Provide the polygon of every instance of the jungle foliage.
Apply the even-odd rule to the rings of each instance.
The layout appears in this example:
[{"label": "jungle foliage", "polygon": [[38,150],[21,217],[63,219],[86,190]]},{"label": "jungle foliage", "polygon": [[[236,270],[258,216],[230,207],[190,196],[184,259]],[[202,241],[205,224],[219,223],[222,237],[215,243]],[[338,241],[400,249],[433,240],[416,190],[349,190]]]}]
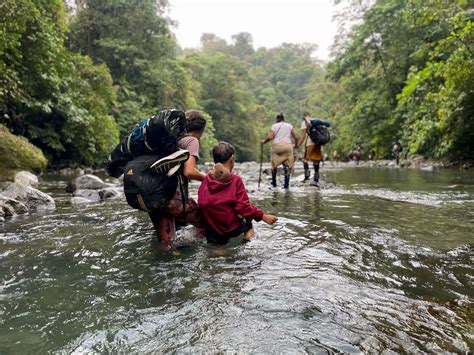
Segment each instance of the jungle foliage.
[{"label": "jungle foliage", "polygon": [[410,153],[438,159],[474,159],[474,128],[473,1],[464,0],[336,0],[343,8],[339,17],[341,28],[333,47],[333,59],[328,63],[319,62],[312,56],[317,48],[310,44],[283,44],[275,48],[255,48],[250,33],[238,33],[228,42],[214,34],[202,34],[200,49],[179,49],[172,31],[172,21],[166,17],[167,0],[76,0],[74,9],[68,9],[61,0],[3,0],[0,5],[0,120],[12,133],[23,136],[43,150],[52,166],[83,165],[100,166],[113,146],[141,120],[162,109],[171,108],[201,110],[210,123],[201,143],[203,159],[209,161],[211,146],[220,139],[235,144],[238,160],[254,160],[258,158],[260,138],[265,136],[277,113],[282,112],[298,131],[302,113],[306,111],[333,123],[333,141],[330,149],[337,149],[340,156],[347,155],[356,144],[365,151],[375,149],[378,157],[388,157],[393,142],[399,140]]},{"label": "jungle foliage", "polygon": [[380,157],[387,156],[393,142],[399,140],[407,152],[437,159],[474,159],[474,33],[472,27],[473,14],[473,1],[459,0],[385,0],[369,1],[346,1],[347,6],[343,12],[341,34],[335,44],[334,59],[327,67],[329,79],[335,84],[329,94],[338,136],[335,145],[337,149],[346,152],[357,143],[367,150],[374,148]]}]

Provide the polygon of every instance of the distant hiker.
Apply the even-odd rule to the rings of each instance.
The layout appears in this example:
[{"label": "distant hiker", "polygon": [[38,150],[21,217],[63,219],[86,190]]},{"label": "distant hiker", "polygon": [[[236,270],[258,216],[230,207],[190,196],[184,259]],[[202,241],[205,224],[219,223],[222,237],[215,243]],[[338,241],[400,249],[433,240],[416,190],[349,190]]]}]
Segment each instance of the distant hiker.
[{"label": "distant hiker", "polygon": [[401,144],[397,141],[398,142],[394,142],[392,148],[392,152],[395,157],[396,161],[396,164],[399,165],[399,161],[401,152],[402,152],[402,148]]},{"label": "distant hiker", "polygon": [[360,146],[356,146],[352,154],[352,158],[356,163],[356,165],[359,165],[359,162],[361,158],[361,150]]},{"label": "distant hiker", "polygon": [[279,165],[283,165],[284,173],[284,187],[285,189],[289,188],[290,176],[294,166],[294,162],[293,143],[291,139],[293,137],[295,144],[298,140],[298,137],[293,127],[290,123],[284,122],[284,116],[282,112],[276,116],[276,122],[278,123],[273,124],[266,138],[259,142],[263,145],[269,141],[273,141],[271,149],[272,177],[272,186],[276,188],[276,183],[277,169]]},{"label": "distant hiker", "polygon": [[371,149],[368,154],[368,159],[370,160],[374,160],[375,158],[375,150],[373,149]]},{"label": "distant hiker", "polygon": [[309,166],[308,162],[313,162],[314,174],[313,182],[311,184],[314,186],[319,186],[319,165],[322,158],[321,151],[321,144],[317,144],[313,141],[309,135],[309,129],[313,126],[322,126],[329,127],[331,123],[321,120],[312,120],[311,116],[309,112],[305,112],[302,117],[301,130],[301,136],[297,144],[297,147],[300,147],[304,142],[306,138],[305,151],[303,163],[304,167],[304,180],[306,181],[310,179],[310,173]]},{"label": "distant hiker", "polygon": [[244,233],[244,239],[249,240],[254,236],[254,232],[252,224],[252,220],[258,221],[262,220],[270,225],[277,221],[277,217],[269,214],[266,214],[255,206],[251,205],[242,179],[232,172],[235,160],[235,150],[233,146],[226,142],[219,142],[212,150],[215,166],[205,178],[198,191],[198,201],[201,212],[206,225],[206,230],[205,235],[209,243],[223,244],[227,243],[230,238],[236,237]]},{"label": "distant hiker", "polygon": [[332,160],[335,161],[337,160],[337,150],[333,150],[332,153]]},{"label": "distant hiker", "polygon": [[204,225],[197,204],[193,199],[189,197],[188,190],[189,180],[203,181],[207,174],[199,171],[196,164],[199,158],[199,141],[206,127],[206,121],[200,112],[194,111],[186,111],[187,130],[187,134],[178,141],[178,147],[185,150],[189,151],[190,157],[183,165],[182,170],[178,173],[183,175],[184,186],[178,188],[164,210],[159,210],[149,213],[152,222],[160,242],[160,248],[164,250],[171,248],[171,245],[176,236],[176,230],[175,221],[182,223],[192,223],[198,230],[198,234],[204,234]]}]

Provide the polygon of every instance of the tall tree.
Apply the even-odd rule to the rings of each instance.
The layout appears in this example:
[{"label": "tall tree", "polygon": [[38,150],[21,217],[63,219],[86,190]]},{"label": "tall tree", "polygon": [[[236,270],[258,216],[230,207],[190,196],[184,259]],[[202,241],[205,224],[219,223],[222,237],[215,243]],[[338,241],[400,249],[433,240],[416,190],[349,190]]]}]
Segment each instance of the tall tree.
[{"label": "tall tree", "polygon": [[109,106],[114,103],[115,95],[107,68],[102,66],[94,66],[90,60],[70,52],[64,47],[67,19],[67,15],[63,2],[59,0],[44,1],[38,0],[6,0],[2,5],[0,32],[0,79],[2,83],[0,91],[0,122],[4,122],[12,131],[25,136],[45,151],[54,165],[73,163],[92,165],[101,161],[113,144],[118,132],[114,120],[109,114]]},{"label": "tall tree", "polygon": [[110,0],[83,0],[78,3],[77,13],[74,17],[71,25],[70,48],[91,57],[96,63],[103,63],[107,65],[118,88],[118,104],[115,109],[115,115],[123,133],[128,132],[133,124],[158,110],[166,108],[185,108],[195,103],[187,74],[175,57],[176,45],[174,37],[169,27],[169,20],[164,17],[164,12],[168,4],[166,0],[132,0],[128,1]]},{"label": "tall tree", "polygon": [[[393,141],[399,139],[410,145],[411,153],[423,153],[429,156],[443,156],[430,149],[420,149],[421,145],[410,144],[418,133],[413,133],[414,123],[412,111],[408,119],[406,108],[400,107],[400,99],[410,73],[424,67],[426,63],[443,61],[451,55],[452,51],[446,47],[439,58],[432,55],[439,42],[448,37],[454,28],[451,19],[461,13],[467,6],[466,1],[422,0],[388,0],[366,1],[361,0],[349,2],[349,14],[355,14],[359,21],[355,23],[350,31],[339,38],[334,51],[335,60],[328,65],[330,78],[338,84],[333,94],[338,96],[341,103],[337,115],[338,138],[337,147],[346,151],[356,144],[360,144],[367,149],[375,148],[380,155],[388,155]],[[467,58],[465,64],[471,60]]]}]

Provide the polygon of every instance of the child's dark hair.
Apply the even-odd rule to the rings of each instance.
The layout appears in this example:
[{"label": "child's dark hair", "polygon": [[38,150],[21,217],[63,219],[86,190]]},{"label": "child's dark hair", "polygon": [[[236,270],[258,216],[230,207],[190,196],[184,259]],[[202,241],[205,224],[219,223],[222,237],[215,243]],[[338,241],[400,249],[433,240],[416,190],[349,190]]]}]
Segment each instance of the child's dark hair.
[{"label": "child's dark hair", "polygon": [[196,111],[187,111],[186,113],[187,125],[187,132],[189,132],[200,131],[204,129],[206,125],[206,121],[202,114],[200,112]]},{"label": "child's dark hair", "polygon": [[305,119],[307,117],[311,117],[311,114],[310,113],[306,111],[305,113],[304,111],[302,118]]},{"label": "child's dark hair", "polygon": [[212,151],[214,162],[215,163],[225,163],[231,156],[235,154],[235,149],[231,144],[227,142],[222,141],[220,142],[214,146]]}]

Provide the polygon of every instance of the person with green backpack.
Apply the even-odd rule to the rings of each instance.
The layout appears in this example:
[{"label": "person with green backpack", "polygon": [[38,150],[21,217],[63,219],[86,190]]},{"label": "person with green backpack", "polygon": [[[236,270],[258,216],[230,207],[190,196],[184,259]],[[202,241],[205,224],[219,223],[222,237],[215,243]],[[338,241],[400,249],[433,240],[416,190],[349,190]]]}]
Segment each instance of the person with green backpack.
[{"label": "person with green backpack", "polygon": [[296,147],[299,148],[304,143],[306,138],[305,151],[303,160],[304,172],[304,181],[308,181],[310,178],[309,161],[313,162],[314,176],[311,185],[319,187],[319,166],[322,159],[321,146],[329,142],[330,137],[326,127],[330,127],[330,123],[319,119],[312,119],[310,112],[304,112],[301,125],[301,136]]}]

